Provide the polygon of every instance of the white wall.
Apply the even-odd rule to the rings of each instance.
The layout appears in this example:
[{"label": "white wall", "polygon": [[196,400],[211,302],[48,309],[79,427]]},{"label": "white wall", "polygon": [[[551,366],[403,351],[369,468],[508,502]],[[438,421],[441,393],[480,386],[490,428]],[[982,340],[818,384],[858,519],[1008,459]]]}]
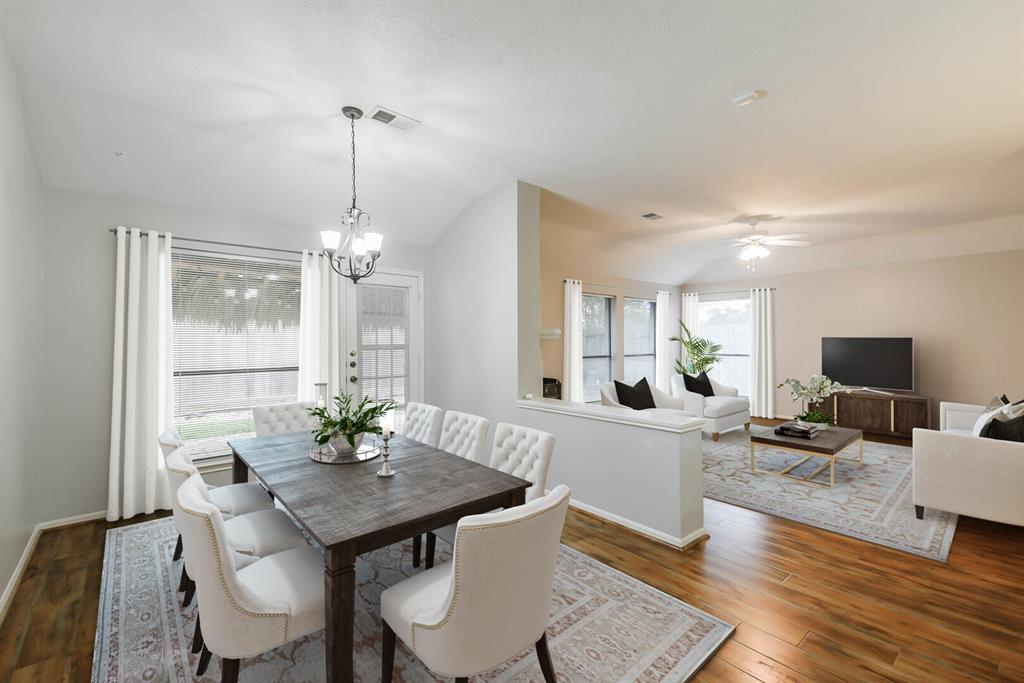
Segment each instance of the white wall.
[{"label": "white wall", "polygon": [[[43,187],[29,144],[27,124],[17,76],[5,43],[0,37],[0,432],[3,436],[3,445],[0,449],[0,589],[7,584],[36,524],[40,519],[40,490],[37,463],[40,458],[37,426],[53,416],[40,414],[40,357],[38,352],[43,291]],[[59,497],[64,492],[54,489],[48,496]]]},{"label": "white wall", "polygon": [[[460,213],[431,249],[426,278],[430,294],[426,299],[426,400],[447,409],[462,410],[486,416],[494,422],[514,418],[520,369],[518,359],[519,329],[517,256],[519,248],[518,225],[520,187],[529,192],[532,186],[510,181],[473,201]],[[539,379],[539,315],[538,311],[536,367],[534,374]]]},{"label": "white wall", "polygon": [[[41,476],[48,492],[60,492],[41,499],[41,517],[47,520],[98,511],[106,508],[112,372],[112,340],[115,243],[108,230],[118,225],[171,232],[171,235],[286,249],[316,248],[320,240],[314,227],[293,227],[152,204],[50,189],[46,193],[47,242],[46,248],[45,319],[42,338],[46,361],[42,379],[45,384],[48,408],[55,419],[47,427],[47,436],[40,455]],[[426,263],[426,250],[385,241],[381,266],[423,271]]]}]

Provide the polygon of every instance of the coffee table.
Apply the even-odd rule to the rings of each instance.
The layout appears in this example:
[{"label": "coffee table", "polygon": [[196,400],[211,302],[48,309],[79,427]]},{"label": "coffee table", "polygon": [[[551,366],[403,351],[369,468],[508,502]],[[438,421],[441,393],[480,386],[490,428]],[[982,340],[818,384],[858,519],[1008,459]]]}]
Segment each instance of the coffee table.
[{"label": "coffee table", "polygon": [[[787,477],[796,480],[820,486],[832,487],[835,483],[835,459],[854,460],[863,463],[863,434],[862,430],[830,426],[811,439],[778,435],[773,432],[766,434],[750,434],[750,456],[751,468],[753,472]],[[779,449],[793,452],[806,456],[800,460],[787,466],[780,472],[758,469],[756,465],[756,449],[759,444],[762,448]],[[824,463],[806,476],[795,475],[790,472],[813,458],[825,459]],[[838,455],[845,449],[859,441],[859,458],[849,458]],[[830,468],[829,483],[812,480],[826,468]]]}]

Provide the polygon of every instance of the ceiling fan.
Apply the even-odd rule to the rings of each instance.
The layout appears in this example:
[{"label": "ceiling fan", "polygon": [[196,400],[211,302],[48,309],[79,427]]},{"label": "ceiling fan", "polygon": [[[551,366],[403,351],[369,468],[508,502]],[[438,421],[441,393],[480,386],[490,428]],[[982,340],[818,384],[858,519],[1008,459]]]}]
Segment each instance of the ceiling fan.
[{"label": "ceiling fan", "polygon": [[779,235],[768,235],[767,233],[757,232],[757,225],[761,222],[768,220],[774,220],[780,217],[758,216],[753,216],[738,219],[734,222],[748,224],[752,232],[748,235],[728,241],[732,245],[741,247],[738,258],[747,262],[747,266],[751,271],[755,270],[755,262],[770,255],[769,246],[802,247],[810,246],[811,242],[805,240],[809,235],[805,233],[795,233]]}]

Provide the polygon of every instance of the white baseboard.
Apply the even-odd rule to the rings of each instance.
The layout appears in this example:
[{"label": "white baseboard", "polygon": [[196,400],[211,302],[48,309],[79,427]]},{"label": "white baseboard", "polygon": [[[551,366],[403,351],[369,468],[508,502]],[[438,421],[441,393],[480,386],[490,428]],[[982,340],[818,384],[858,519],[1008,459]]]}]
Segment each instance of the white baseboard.
[{"label": "white baseboard", "polygon": [[0,597],[0,625],[4,621],[12,599],[29,560],[36,546],[42,531],[105,518],[106,510],[39,523],[35,526],[17,564]]},{"label": "white baseboard", "polygon": [[677,548],[683,548],[693,542],[707,535],[706,530],[702,527],[681,538],[679,538],[596,507],[579,501],[575,499],[570,499],[570,506],[584,511],[607,520],[658,541]]}]

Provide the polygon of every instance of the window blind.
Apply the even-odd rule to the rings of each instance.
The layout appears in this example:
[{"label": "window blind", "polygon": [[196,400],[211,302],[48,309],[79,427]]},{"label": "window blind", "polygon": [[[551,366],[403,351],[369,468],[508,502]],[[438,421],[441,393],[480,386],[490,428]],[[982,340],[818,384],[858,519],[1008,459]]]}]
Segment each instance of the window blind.
[{"label": "window blind", "polygon": [[172,251],[173,368],[176,427],[196,459],[230,453],[227,440],[254,432],[251,407],[297,400],[299,334],[300,269],[297,263],[224,254],[202,254],[185,250]]},{"label": "window blind", "polygon": [[410,374],[409,289],[404,287],[368,284],[360,284],[357,291],[359,317],[358,324],[359,336],[358,340],[363,394],[376,402],[387,400],[395,401],[401,411],[409,399],[408,395]]}]

